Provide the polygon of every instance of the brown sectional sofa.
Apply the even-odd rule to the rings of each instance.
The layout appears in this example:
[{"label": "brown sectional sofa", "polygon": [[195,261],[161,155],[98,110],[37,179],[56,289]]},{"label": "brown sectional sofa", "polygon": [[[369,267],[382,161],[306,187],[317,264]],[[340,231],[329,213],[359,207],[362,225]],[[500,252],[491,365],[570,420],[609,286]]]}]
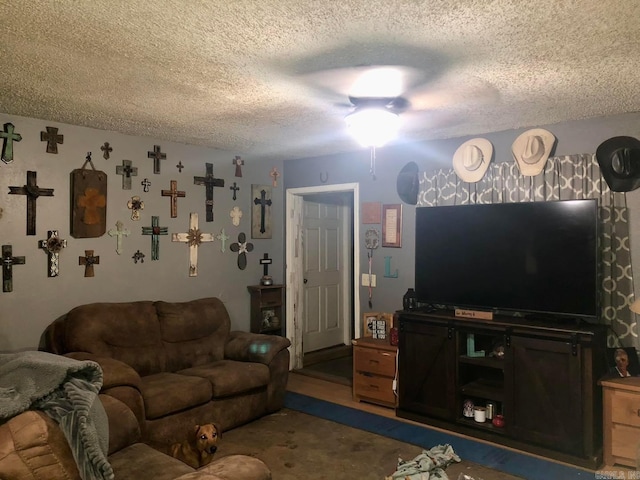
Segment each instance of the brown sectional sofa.
[{"label": "brown sectional sofa", "polygon": [[229,314],[218,298],[205,298],[186,302],[141,301],[124,303],[94,303],[76,307],[50,325],[43,334],[41,350],[64,355],[80,360],[93,360],[100,364],[104,374],[102,393],[121,401],[134,413],[141,428],[142,441],[153,445],[164,446],[183,440],[195,424],[216,423],[224,431],[278,410],[283,406],[289,366],[289,340],[283,337],[230,330]]},{"label": "brown sectional sofa", "polygon": [[[109,442],[108,459],[113,469],[115,480],[138,480],[142,479],[165,480],[271,480],[271,474],[267,466],[259,459],[244,455],[216,456],[210,464],[197,470],[141,442],[141,433],[136,417],[124,403],[108,395],[101,394],[99,398],[109,419]],[[30,410],[15,416],[0,426],[0,478],[8,480],[82,480],[67,440],[55,421],[42,412]]]}]

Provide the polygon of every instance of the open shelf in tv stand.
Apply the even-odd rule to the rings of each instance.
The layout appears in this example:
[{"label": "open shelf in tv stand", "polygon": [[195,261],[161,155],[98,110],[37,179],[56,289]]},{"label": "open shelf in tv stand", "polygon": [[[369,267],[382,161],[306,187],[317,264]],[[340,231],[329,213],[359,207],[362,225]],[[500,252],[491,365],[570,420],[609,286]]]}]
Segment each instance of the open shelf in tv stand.
[{"label": "open shelf in tv stand", "polygon": [[[602,325],[538,322],[522,318],[494,316],[493,321],[455,317],[452,311],[437,311],[426,313],[400,311],[399,316],[399,395],[398,416],[592,469],[598,468],[602,460],[602,395],[596,381],[605,373],[606,328]],[[479,423],[463,415],[463,402],[468,399],[482,405],[491,400],[505,419],[505,427],[496,427],[489,422]],[[500,344],[504,349],[503,357],[489,356]],[[469,335],[473,335],[475,352],[467,352]]]}]

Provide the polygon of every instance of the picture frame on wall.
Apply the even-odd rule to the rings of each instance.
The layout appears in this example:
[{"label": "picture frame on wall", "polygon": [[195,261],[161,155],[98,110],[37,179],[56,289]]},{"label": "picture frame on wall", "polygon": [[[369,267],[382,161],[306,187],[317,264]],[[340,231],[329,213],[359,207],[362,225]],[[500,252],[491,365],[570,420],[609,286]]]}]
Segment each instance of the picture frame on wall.
[{"label": "picture frame on wall", "polygon": [[382,206],[382,247],[387,247],[400,248],[402,245],[402,204],[387,204]]}]

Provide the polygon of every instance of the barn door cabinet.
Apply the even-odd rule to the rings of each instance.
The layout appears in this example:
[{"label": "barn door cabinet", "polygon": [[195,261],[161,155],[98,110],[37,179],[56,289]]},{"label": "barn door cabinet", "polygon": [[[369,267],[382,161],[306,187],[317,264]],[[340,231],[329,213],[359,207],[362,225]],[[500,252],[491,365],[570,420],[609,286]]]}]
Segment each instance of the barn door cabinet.
[{"label": "barn door cabinet", "polygon": [[[604,327],[573,322],[555,323],[502,317],[486,320],[456,318],[452,312],[418,313],[400,311],[399,316],[399,395],[397,411],[398,416],[595,470],[602,463],[602,395],[596,381],[606,372]],[[488,421],[481,423],[464,414],[465,402],[480,406],[493,405],[494,413],[503,415],[505,423],[499,427]]]}]

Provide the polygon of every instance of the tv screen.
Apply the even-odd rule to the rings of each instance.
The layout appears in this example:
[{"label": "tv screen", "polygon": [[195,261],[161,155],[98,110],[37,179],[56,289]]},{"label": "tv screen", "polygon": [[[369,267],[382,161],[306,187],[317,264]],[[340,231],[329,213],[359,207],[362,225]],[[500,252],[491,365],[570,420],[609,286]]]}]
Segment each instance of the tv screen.
[{"label": "tv screen", "polygon": [[598,217],[596,199],[563,201],[423,207],[416,208],[416,234],[415,285],[417,300],[422,303],[472,309],[550,314],[566,317],[588,317],[592,320],[599,318],[598,256]]}]

